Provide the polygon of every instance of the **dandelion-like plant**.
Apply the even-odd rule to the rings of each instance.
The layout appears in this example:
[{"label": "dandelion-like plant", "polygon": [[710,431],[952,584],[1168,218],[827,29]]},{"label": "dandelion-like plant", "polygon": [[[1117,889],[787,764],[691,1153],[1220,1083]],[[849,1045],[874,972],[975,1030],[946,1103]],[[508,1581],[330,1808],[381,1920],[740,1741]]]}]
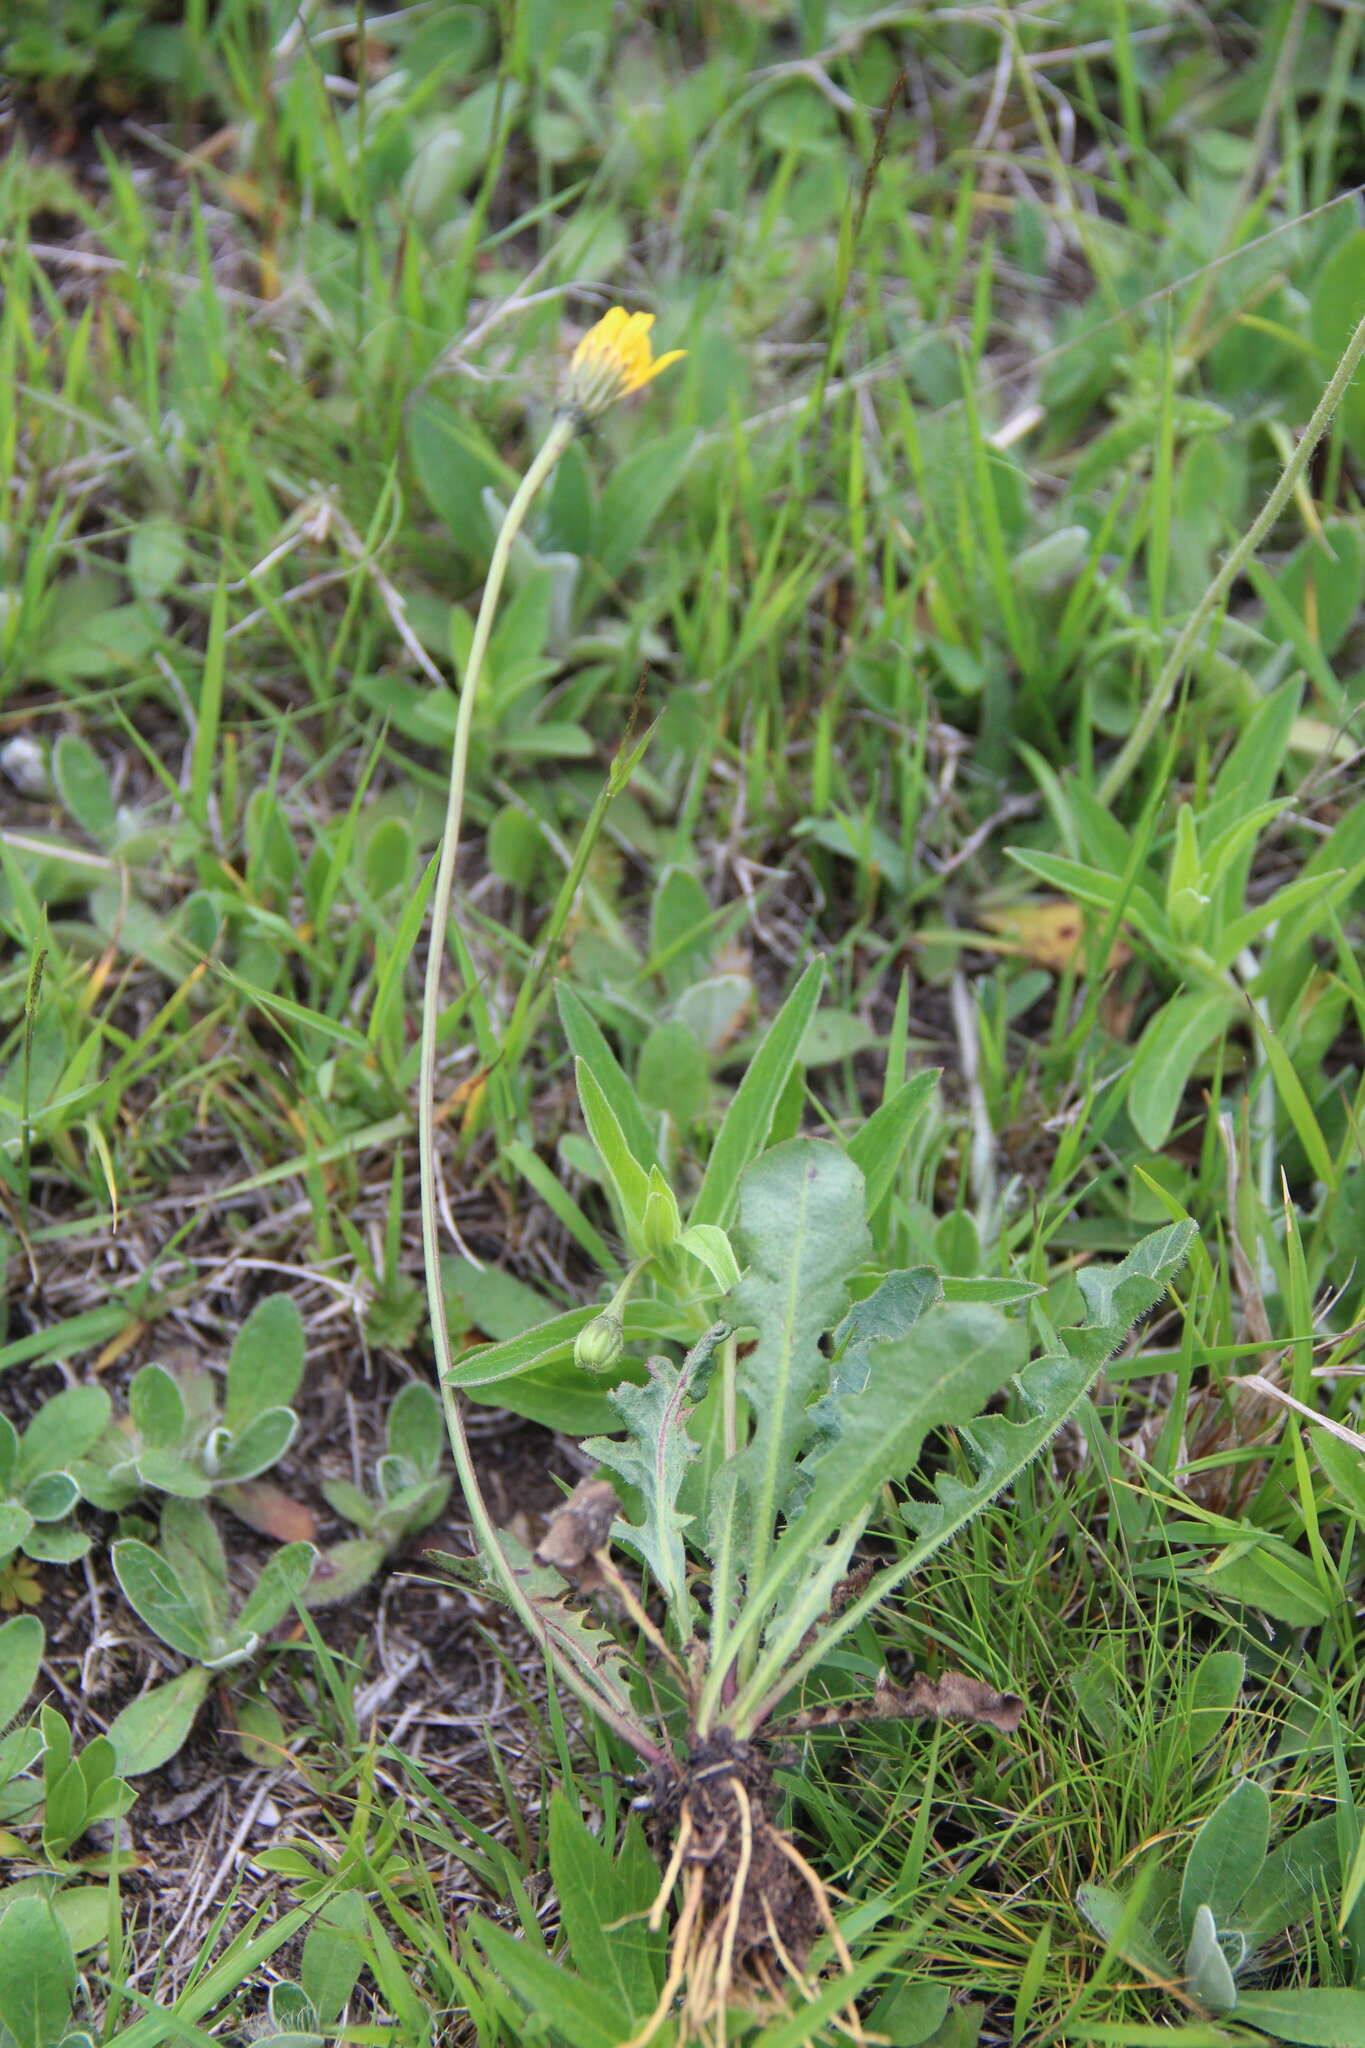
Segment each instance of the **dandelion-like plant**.
[{"label": "dandelion-like plant", "polygon": [[594,1679],[562,1654],[541,1606],[532,1597],[486,1507],[450,1374],[452,1355],[441,1274],[436,1151],[436,1060],[441,978],[463,812],[469,741],[484,661],[513,543],[535,498],[575,436],[618,400],[639,390],[686,352],[677,349],[655,358],[649,337],[654,315],[614,306],[582,337],[566,371],[552,428],[509,503],[493,548],[461,688],[452,751],[447,807],[434,890],[422,1009],[418,1095],[420,1200],[426,1285],[437,1372],[455,1464],[487,1570],[567,1685],[650,1763],[658,1756],[641,1743],[625,1691]]},{"label": "dandelion-like plant", "polygon": [[[1031,1364],[1026,1330],[989,1305],[947,1300],[932,1270],[885,1275],[868,1295],[867,1177],[850,1150],[814,1138],[764,1144],[769,1120],[818,999],[820,963],[806,970],[727,1114],[687,1221],[658,1161],[647,1169],[633,1154],[588,1061],[579,1061],[579,1094],[634,1256],[609,1305],[577,1329],[576,1367],[609,1376],[615,1430],[582,1448],[627,1485],[644,1518],[631,1522],[613,1479],[586,1477],[555,1515],[533,1557],[492,1523],[460,1416],[440,1273],[435,1145],[435,1059],[441,973],[463,803],[466,754],[480,673],[511,544],[534,496],[577,431],[677,359],[651,350],[649,316],[614,308],[582,340],[568,365],[555,424],[511,501],[493,552],[460,699],[424,993],[419,1108],[422,1223],[433,1339],[449,1433],[485,1570],[563,1683],[648,1766],[638,1798],[663,1869],[648,1924],[675,1915],[659,2001],[621,2048],[647,2048],[661,2037],[725,2048],[731,2008],[807,2002],[801,2039],[811,2038],[815,2006],[855,2044],[866,2040],[854,2001],[905,1944],[900,1934],[854,1963],[821,1879],[781,1826],[771,1744],[775,1736],[871,1717],[958,1719],[1013,1733],[1025,1703],[969,1675],[949,1672],[806,1708],[797,1705],[804,1680],[970,1518],[985,1511],[1079,1405],[1103,1362],[1170,1281],[1194,1227],[1170,1226],[1134,1247],[1121,1266],[1080,1276],[1090,1316]],[[653,1265],[710,1277],[688,1282],[690,1335],[713,1300],[720,1313],[679,1362],[625,1358],[631,1291]],[[969,1432],[975,1468],[967,1480],[944,1474],[933,1501],[905,1504],[910,1530],[889,1556],[855,1563],[855,1551],[888,1486],[914,1473],[932,1432]],[[641,1672],[621,1638],[573,1597],[602,1591],[635,1636]],[[713,1452],[701,1501],[687,1493],[709,1428]],[[1013,1380],[1022,1419],[986,1412]],[[652,1598],[613,1554],[614,1543],[644,1568]],[[528,1015],[525,984],[508,1024],[505,1047]],[[604,796],[620,785],[633,756],[623,748]],[[772,1091],[767,1112],[755,1108],[753,1073]],[[656,1697],[652,1716],[639,1709],[642,1676]],[[716,1193],[722,1167],[733,1180],[733,1205]],[[571,900],[577,865],[559,896]]]}]

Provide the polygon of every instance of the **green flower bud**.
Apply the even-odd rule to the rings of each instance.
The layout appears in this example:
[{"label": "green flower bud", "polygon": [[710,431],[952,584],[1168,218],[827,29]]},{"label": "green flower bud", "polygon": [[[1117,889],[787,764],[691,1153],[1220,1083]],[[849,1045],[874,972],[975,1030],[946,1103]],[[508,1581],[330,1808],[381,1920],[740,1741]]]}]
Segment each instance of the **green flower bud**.
[{"label": "green flower bud", "polygon": [[619,1317],[607,1310],[595,1318],[580,1331],[575,1341],[573,1357],[576,1365],[582,1369],[596,1373],[604,1372],[616,1363],[624,1349],[624,1327]]}]

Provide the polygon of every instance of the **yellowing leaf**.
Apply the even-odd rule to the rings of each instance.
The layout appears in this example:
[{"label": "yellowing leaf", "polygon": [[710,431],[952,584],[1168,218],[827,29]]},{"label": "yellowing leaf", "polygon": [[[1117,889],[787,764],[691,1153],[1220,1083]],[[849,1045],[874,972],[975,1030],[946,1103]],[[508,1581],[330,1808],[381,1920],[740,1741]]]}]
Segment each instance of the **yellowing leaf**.
[{"label": "yellowing leaf", "polygon": [[[1084,924],[1081,909],[1072,901],[1060,898],[1031,898],[998,909],[980,908],[978,920],[989,932],[999,935],[995,940],[980,938],[977,942],[988,950],[1020,954],[1055,974],[1083,963]],[[1105,967],[1111,972],[1127,963],[1132,953],[1120,936],[1114,938]]]}]

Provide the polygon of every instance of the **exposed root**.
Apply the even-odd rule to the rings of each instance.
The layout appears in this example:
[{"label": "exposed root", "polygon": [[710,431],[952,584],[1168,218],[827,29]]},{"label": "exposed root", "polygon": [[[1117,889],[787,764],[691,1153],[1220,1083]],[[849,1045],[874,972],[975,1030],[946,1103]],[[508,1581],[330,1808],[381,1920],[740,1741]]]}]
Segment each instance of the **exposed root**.
[{"label": "exposed root", "polygon": [[[684,1767],[655,1779],[655,1810],[658,1832],[672,1837],[661,1888],[647,1916],[651,1928],[660,1926],[665,1906],[681,1878],[682,1902],[671,1941],[666,1982],[653,2014],[623,2048],[646,2048],[672,2014],[678,2021],[678,2040],[725,2048],[729,2008],[758,2002],[784,2011],[792,1993],[809,2002],[817,1988],[805,1969],[807,1955],[820,1933],[828,1933],[841,1974],[852,1973],[852,1958],[836,1924],[821,1880],[803,1856],[771,1823],[774,1794],[769,1764],[758,1750],[723,1731],[697,1746]],[[867,2043],[851,2000],[840,2028],[861,2048]]]},{"label": "exposed root", "polygon": [[658,1932],[692,1838],[693,1824],[690,1809],[685,1809],[682,1814],[674,1847],[659,1890],[649,1910],[648,1923],[651,1932]]},{"label": "exposed root", "polygon": [[670,1946],[668,1974],[656,2008],[642,2027],[622,2048],[645,2048],[668,2017],[675,1997],[686,1974],[693,1933],[702,1898],[703,1872],[695,1868],[688,1871],[684,1884],[684,1901]]}]

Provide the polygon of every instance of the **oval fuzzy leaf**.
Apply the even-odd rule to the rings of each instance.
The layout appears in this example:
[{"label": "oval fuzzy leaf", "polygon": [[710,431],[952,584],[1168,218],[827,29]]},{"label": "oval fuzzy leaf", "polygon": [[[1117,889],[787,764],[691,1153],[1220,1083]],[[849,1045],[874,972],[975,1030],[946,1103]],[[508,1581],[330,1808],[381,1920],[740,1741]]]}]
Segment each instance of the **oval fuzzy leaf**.
[{"label": "oval fuzzy leaf", "polygon": [[114,1544],[111,1554],[116,1577],[125,1597],[143,1621],[163,1641],[186,1657],[197,1658],[208,1655],[210,1646],[207,1631],[190,1596],[176,1571],[159,1553],[138,1539],[130,1538]]},{"label": "oval fuzzy leaf", "polygon": [[43,1625],[36,1616],[21,1614],[0,1624],[0,1732],[20,1713],[38,1675],[45,1642]]},{"label": "oval fuzzy leaf", "polygon": [[84,1457],[104,1431],[111,1416],[111,1401],[103,1388],[96,1386],[75,1386],[59,1392],[47,1400],[25,1429],[17,1470],[20,1486],[44,1473],[67,1468],[73,1460]]},{"label": "oval fuzzy leaf", "polygon": [[1231,1650],[1211,1650],[1205,1654],[1193,1673],[1176,1712],[1191,1756],[1196,1756],[1218,1737],[1236,1707],[1245,1678],[1246,1660],[1239,1652]]},{"label": "oval fuzzy leaf", "polygon": [[643,1043],[637,1069],[637,1086],[640,1099],[648,1109],[665,1112],[685,1131],[703,1116],[709,1090],[709,1068],[706,1055],[695,1033],[680,1019],[671,1019],[655,1027]]},{"label": "oval fuzzy leaf", "polygon": [[1241,1781],[1219,1804],[1200,1829],[1188,1854],[1180,1895],[1181,1929],[1187,1941],[1193,1938],[1198,1907],[1207,1906],[1219,1928],[1228,1923],[1262,1867],[1268,1846],[1271,1802],[1261,1785],[1249,1778]]},{"label": "oval fuzzy leaf", "polygon": [[98,756],[86,741],[73,733],[64,733],[57,739],[52,756],[53,777],[63,806],[76,824],[98,843],[103,844],[112,836],[116,815],[116,807],[108,775]]},{"label": "oval fuzzy leaf", "polygon": [[1340,1850],[1337,1815],[1331,1811],[1284,1838],[1267,1857],[1241,1901],[1233,1923],[1245,1933],[1252,1948],[1272,1940],[1299,1921],[1311,1919],[1315,1902],[1334,1911],[1340,1877]]},{"label": "oval fuzzy leaf", "polygon": [[33,1517],[21,1505],[11,1502],[0,1502],[0,1561],[6,1560],[31,1532],[34,1526]]},{"label": "oval fuzzy leaf", "polygon": [[269,1560],[236,1618],[234,1632],[239,1636],[264,1634],[274,1627],[303,1592],[313,1568],[318,1553],[312,1543],[300,1542],[286,1545]]},{"label": "oval fuzzy leaf", "polygon": [[1243,1992],[1238,1999],[1238,2015],[1273,2038],[1307,2048],[1365,2048],[1365,1990],[1324,1986],[1270,1991]]},{"label": "oval fuzzy leaf", "polygon": [[303,1603],[310,1609],[333,1605],[352,1598],[383,1566],[386,1546],[377,1539],[363,1537],[342,1540],[326,1548],[317,1555],[309,1581],[302,1595]]},{"label": "oval fuzzy leaf", "polygon": [[80,1496],[78,1485],[69,1473],[62,1471],[49,1471],[33,1481],[24,1494],[22,1505],[37,1523],[60,1521],[75,1505]]},{"label": "oval fuzzy leaf", "polygon": [[128,1389],[128,1406],[133,1423],[144,1446],[150,1449],[177,1449],[185,1436],[187,1421],[184,1397],[177,1381],[165,1368],[156,1363],[148,1363],[135,1373]]},{"label": "oval fuzzy leaf", "polygon": [[245,1321],[233,1346],[228,1364],[225,1421],[235,1431],[264,1410],[289,1406],[299,1386],[305,1366],[305,1346],[301,1315],[291,1298],[276,1293],[259,1302]]},{"label": "oval fuzzy leaf", "polygon": [[1212,2011],[1231,2011],[1237,2004],[1237,1993],[1231,1967],[1219,1943],[1217,1924],[1207,1904],[1201,1902],[1196,1909],[1185,1959],[1185,1975],[1190,1993],[1201,2005]]},{"label": "oval fuzzy leaf", "polygon": [[330,2030],[335,2027],[366,1961],[369,1940],[363,1901],[356,1891],[342,1893],[323,1904],[304,1941],[301,1974],[304,1988],[318,2024]]},{"label": "oval fuzzy leaf", "polygon": [[209,1688],[210,1673],[199,1664],[132,1701],[116,1716],[107,1733],[116,1755],[119,1775],[126,1779],[157,1770],[176,1754],[188,1738],[196,1716]]},{"label": "oval fuzzy leaf", "polygon": [[236,1433],[226,1454],[221,1458],[216,1476],[220,1479],[241,1482],[257,1477],[276,1464],[290,1446],[298,1425],[298,1418],[292,1409],[285,1407],[269,1408],[254,1416]]},{"label": "oval fuzzy leaf", "polygon": [[1156,1936],[1123,1895],[1104,1887],[1084,1884],[1078,1888],[1076,1898],[1079,1909],[1101,1939],[1127,1962],[1151,1979],[1168,1982],[1178,1981],[1179,1972],[1173,1960],[1166,1954]]},{"label": "oval fuzzy leaf", "polygon": [[387,1435],[390,1451],[427,1478],[433,1476],[441,1463],[446,1441],[440,1400],[434,1390],[424,1382],[416,1381],[402,1388],[390,1406],[387,1423]]}]

